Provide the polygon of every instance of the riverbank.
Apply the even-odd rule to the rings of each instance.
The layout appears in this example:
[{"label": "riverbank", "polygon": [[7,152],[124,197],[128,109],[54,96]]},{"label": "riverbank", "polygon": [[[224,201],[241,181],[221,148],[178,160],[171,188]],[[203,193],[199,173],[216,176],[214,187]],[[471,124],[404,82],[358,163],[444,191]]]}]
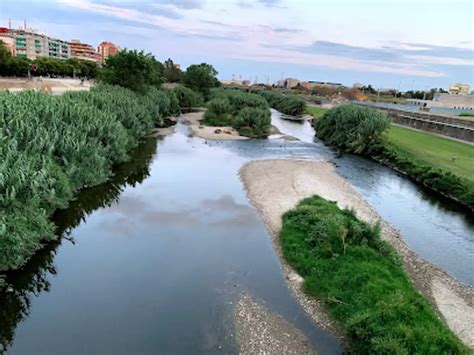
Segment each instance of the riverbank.
[{"label": "riverbank", "polygon": [[312,348],[309,340],[302,332],[287,321],[280,315],[268,311],[264,306],[253,299],[248,294],[243,294],[236,306],[234,312],[234,321],[239,349],[240,354],[317,354]]},{"label": "riverbank", "polygon": [[302,199],[316,194],[328,200],[337,201],[339,208],[353,208],[360,219],[369,223],[381,222],[382,238],[391,244],[402,257],[405,269],[418,290],[430,300],[438,314],[444,319],[452,331],[467,345],[474,346],[474,335],[472,331],[474,324],[474,294],[473,289],[462,284],[436,266],[423,260],[407,247],[401,235],[392,227],[380,218],[367,202],[362,199],[345,180],[338,175],[331,164],[324,162],[293,160],[267,160],[263,161],[254,161],[241,168],[241,178],[247,190],[248,196],[252,203],[260,212],[271,234],[275,248],[282,262],[282,269],[292,290],[305,309],[318,324],[341,335],[341,331],[327,314],[320,302],[304,294],[301,288],[303,280],[283,259],[278,237],[282,225],[281,218],[283,213],[293,208]]}]

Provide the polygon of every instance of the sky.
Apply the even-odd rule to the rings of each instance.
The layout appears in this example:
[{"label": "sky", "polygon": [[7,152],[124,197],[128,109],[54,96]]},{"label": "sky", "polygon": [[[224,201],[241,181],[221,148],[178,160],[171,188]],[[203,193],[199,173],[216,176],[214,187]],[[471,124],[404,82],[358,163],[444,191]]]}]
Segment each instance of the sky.
[{"label": "sky", "polygon": [[7,26],[10,18],[14,28],[21,26],[26,18],[27,26],[61,39],[77,39],[95,46],[103,40],[109,40],[123,48],[143,50],[152,53],[161,62],[170,57],[184,68],[191,64],[205,62],[212,64],[218,70],[220,79],[247,79],[271,83],[283,77],[293,77],[304,80],[341,82],[347,86],[359,81],[377,88],[412,89],[426,90],[432,87],[444,87],[456,82],[474,84],[474,1],[468,0],[257,0],[0,0],[0,26]]}]

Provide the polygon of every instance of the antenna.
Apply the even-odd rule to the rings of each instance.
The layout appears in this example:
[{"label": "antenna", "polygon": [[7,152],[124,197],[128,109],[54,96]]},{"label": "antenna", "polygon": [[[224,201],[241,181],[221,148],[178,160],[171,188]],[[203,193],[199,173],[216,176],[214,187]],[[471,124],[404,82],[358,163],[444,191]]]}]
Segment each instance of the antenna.
[{"label": "antenna", "polygon": [[11,30],[11,18],[9,18],[9,30]]},{"label": "antenna", "polygon": [[24,29],[25,31],[27,27],[27,23],[25,18],[24,20]]}]

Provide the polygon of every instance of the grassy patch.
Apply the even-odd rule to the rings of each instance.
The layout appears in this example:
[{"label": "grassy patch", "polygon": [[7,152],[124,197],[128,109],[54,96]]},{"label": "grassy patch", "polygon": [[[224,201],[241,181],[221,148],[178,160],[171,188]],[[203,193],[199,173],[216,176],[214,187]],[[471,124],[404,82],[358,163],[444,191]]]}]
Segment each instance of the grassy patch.
[{"label": "grassy patch", "polygon": [[412,130],[395,126],[390,127],[387,138],[390,142],[395,145],[411,154],[414,158],[440,168],[445,169],[470,180],[474,180],[474,146],[455,141],[427,133]]},{"label": "grassy patch", "polygon": [[381,240],[378,226],[371,226],[358,220],[352,211],[339,209],[336,204],[315,196],[304,200],[294,209],[285,213],[280,238],[285,258],[304,278],[304,288],[307,293],[320,299],[326,304],[333,317],[338,320],[345,329],[353,353],[441,354],[467,354],[468,350],[438,318],[427,301],[416,291],[403,270],[398,256],[388,244]]},{"label": "grassy patch", "polygon": [[313,116],[313,117],[317,119],[323,116],[328,110],[327,108],[318,107],[314,106],[306,106],[306,108],[305,113],[306,113]]}]

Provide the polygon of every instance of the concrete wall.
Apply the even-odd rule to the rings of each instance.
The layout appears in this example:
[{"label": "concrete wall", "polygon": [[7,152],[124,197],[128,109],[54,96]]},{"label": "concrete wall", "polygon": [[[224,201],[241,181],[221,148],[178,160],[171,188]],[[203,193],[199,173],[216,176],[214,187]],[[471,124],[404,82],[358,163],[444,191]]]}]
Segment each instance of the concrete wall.
[{"label": "concrete wall", "polygon": [[424,113],[410,112],[395,110],[386,110],[393,123],[399,124],[417,129],[442,135],[470,142],[474,142],[474,121],[470,120],[465,120],[448,116],[436,115]]}]

